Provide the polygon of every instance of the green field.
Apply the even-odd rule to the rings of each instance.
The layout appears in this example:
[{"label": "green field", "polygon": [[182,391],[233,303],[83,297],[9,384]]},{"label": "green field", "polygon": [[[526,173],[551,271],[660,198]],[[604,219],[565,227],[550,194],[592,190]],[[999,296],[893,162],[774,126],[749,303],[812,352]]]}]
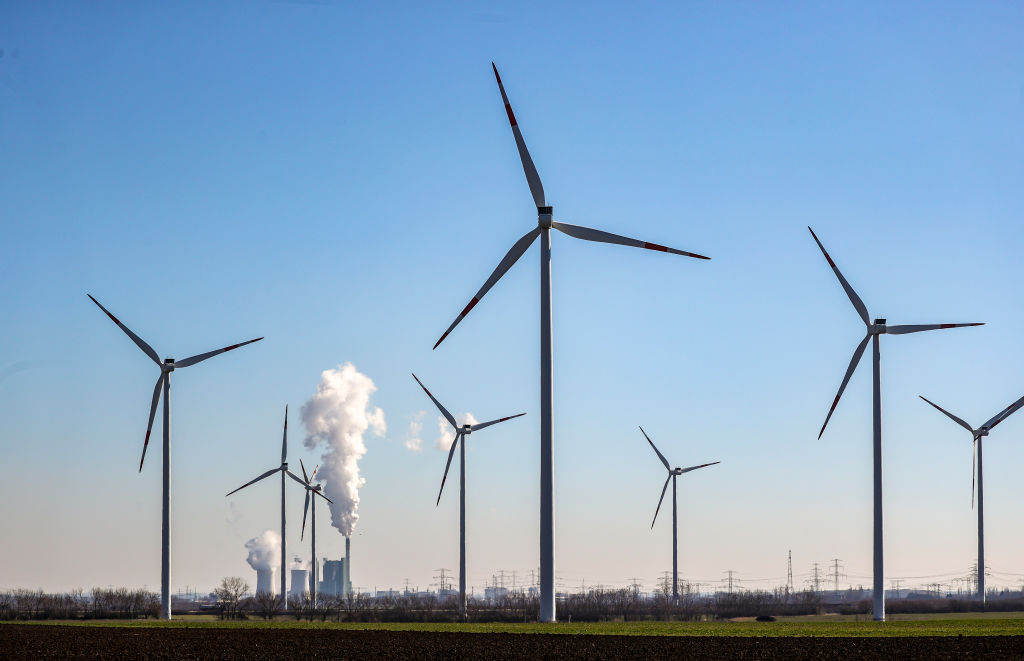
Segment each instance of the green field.
[{"label": "green field", "polygon": [[117,626],[181,628],[261,628],[414,631],[479,633],[639,635],[657,636],[818,637],[836,637],[987,636],[1024,635],[1024,613],[968,613],[932,615],[895,615],[887,622],[856,621],[853,616],[829,616],[781,618],[777,622],[763,623],[750,621],[702,622],[618,622],[542,624],[538,623],[341,623],[299,622],[290,619],[267,622],[260,620],[236,621],[219,621],[208,616],[186,617],[169,622],[150,620],[126,621],[44,621],[33,623],[42,626],[58,624],[94,627]]}]

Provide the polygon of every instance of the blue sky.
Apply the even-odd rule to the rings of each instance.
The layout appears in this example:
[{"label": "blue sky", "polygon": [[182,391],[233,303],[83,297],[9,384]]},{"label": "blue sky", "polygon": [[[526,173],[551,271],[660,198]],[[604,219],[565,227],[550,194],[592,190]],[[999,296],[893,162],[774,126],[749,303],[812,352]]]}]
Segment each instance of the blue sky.
[{"label": "blue sky", "polygon": [[[983,327],[883,339],[887,574],[891,576],[952,575],[974,562],[969,436],[916,398],[921,393],[977,425],[1024,393],[1019,292],[1024,131],[1024,10],[1017,3],[646,3],[626,9],[617,4],[521,3],[514,9],[394,2],[386,6],[288,2],[257,4],[9,4],[0,9],[0,264],[0,453],[8,475],[0,484],[1,513],[0,586],[158,585],[159,574],[159,461],[135,472],[155,370],[85,296],[89,291],[164,355],[182,357],[263,334],[267,340],[174,375],[174,585],[207,587],[226,574],[250,576],[243,542],[278,524],[274,487],[225,499],[222,494],[274,464],[283,405],[297,409],[314,394],[321,372],[348,361],[372,379],[389,428],[383,439],[368,434],[352,581],[363,587],[429,584],[438,567],[457,568],[457,492],[433,506],[443,466],[434,412],[408,372],[416,372],[451,409],[485,419],[527,410],[528,416],[469,439],[469,579],[479,588],[499,569],[527,572],[538,565],[538,258],[535,246],[436,351],[429,349],[515,240],[534,225],[534,210],[490,68],[495,60],[557,218],[712,256],[705,262],[553,236],[557,561],[560,583],[621,585],[636,576],[649,587],[670,564],[670,519],[648,529],[663,477],[636,426],[642,423],[674,464],[723,463],[681,480],[681,574],[709,584],[731,568],[747,579],[783,577],[789,548],[799,580],[813,562],[842,558],[853,583],[870,583],[870,369],[862,364],[820,442],[817,433],[861,332],[859,321],[805,228],[811,225],[873,314],[897,323],[984,321]],[[1016,524],[1024,417],[1014,417],[986,441],[986,551],[995,584],[1020,583],[1024,534]],[[425,409],[423,452],[406,450],[409,423]],[[293,454],[315,464],[293,416]],[[325,525],[319,541],[333,558],[344,545]]]}]

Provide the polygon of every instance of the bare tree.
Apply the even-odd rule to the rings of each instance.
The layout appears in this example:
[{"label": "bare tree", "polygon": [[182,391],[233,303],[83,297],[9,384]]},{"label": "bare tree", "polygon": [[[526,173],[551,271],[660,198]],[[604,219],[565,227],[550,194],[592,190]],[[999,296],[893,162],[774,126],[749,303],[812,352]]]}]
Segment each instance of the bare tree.
[{"label": "bare tree", "polygon": [[240,617],[240,605],[244,596],[248,593],[250,588],[248,583],[243,579],[239,577],[226,577],[222,579],[219,587],[215,589],[214,594],[221,603],[224,609],[221,617],[228,618],[236,618]]},{"label": "bare tree", "polygon": [[263,617],[268,620],[284,611],[285,601],[282,596],[267,592],[259,592],[252,598],[251,602],[253,610],[256,614]]}]

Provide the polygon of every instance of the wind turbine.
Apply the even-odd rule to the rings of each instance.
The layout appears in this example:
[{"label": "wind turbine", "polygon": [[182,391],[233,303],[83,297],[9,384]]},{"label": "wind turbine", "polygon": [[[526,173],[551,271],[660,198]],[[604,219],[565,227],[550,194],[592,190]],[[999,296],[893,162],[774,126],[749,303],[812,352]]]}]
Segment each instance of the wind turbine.
[{"label": "wind turbine", "polygon": [[278,472],[281,472],[281,575],[280,580],[282,596],[287,600],[287,593],[286,589],[287,581],[286,528],[286,511],[285,476],[290,477],[306,488],[306,483],[288,470],[287,455],[287,431],[288,407],[286,404],[282,444],[281,465],[269,470],[232,491],[227,493],[225,497],[229,496]]},{"label": "wind turbine", "polygon": [[[300,458],[300,466],[302,470],[306,492],[303,516],[302,532],[299,539],[303,539],[307,512],[311,503],[311,495],[318,496],[333,504],[331,500],[322,493],[320,484],[314,485],[312,482],[318,470],[318,465],[311,474],[307,474],[303,463]],[[315,496],[312,500],[311,533],[312,558],[311,605],[315,610],[317,603],[317,594],[316,589],[318,577],[317,564],[315,529]]]},{"label": "wind turbine", "polygon": [[682,468],[672,468],[667,460],[643,429],[639,427],[642,433],[665,467],[668,473],[651,526],[653,528],[667,489],[670,480],[672,481],[673,491],[672,505],[673,517],[673,549],[672,553],[673,583],[672,594],[673,604],[678,605],[679,601],[678,588],[678,554],[677,531],[677,489],[676,478],[681,475],[698,469],[718,464],[719,461]]},{"label": "wind turbine", "polygon": [[552,347],[551,323],[552,319],[551,290],[551,249],[550,230],[555,229],[577,239],[629,246],[701,259],[710,259],[704,256],[585,227],[553,221],[553,207],[547,204],[541,180],[527,148],[496,68],[492,61],[492,66],[519,153],[524,171],[537,211],[537,226],[516,241],[484,284],[434,345],[434,350],[469,313],[496,282],[502,277],[536,240],[540,236],[540,322],[541,326],[540,359],[541,376],[540,381],[541,406],[540,463],[540,620],[547,622],[556,620],[554,582],[554,505]]},{"label": "wind turbine", "polygon": [[161,619],[171,620],[171,598],[170,593],[171,571],[170,561],[171,545],[170,533],[171,521],[170,487],[171,469],[170,436],[170,373],[175,370],[193,365],[217,355],[263,339],[257,338],[177,361],[172,358],[165,358],[162,362],[154,349],[122,323],[93,297],[87,294],[90,299],[160,368],[160,374],[154,388],[150,413],[139,469],[141,472],[153,425],[156,410],[163,391],[163,434],[162,521],[161,594]]},{"label": "wind turbine", "polygon": [[465,437],[472,433],[483,429],[492,425],[525,415],[524,413],[472,425],[468,424],[459,427],[451,413],[436,399],[417,377],[413,374],[416,381],[454,429],[456,434],[450,449],[436,505],[440,499],[456,447],[460,447],[460,549],[459,572],[459,610],[460,618],[465,620],[467,611],[466,586],[465,501],[465,473],[466,467],[465,444]]},{"label": "wind turbine", "polygon": [[977,578],[979,598],[982,603],[986,601],[984,571],[984,530],[983,507],[983,471],[982,438],[988,435],[993,428],[1011,415],[1024,405],[1024,397],[1022,397],[991,418],[979,428],[974,429],[962,419],[945,410],[919,394],[920,398],[944,414],[972,434],[974,450],[972,454],[972,501],[973,506],[975,465],[973,457],[976,453],[977,478],[978,528],[978,563]]},{"label": "wind turbine", "polygon": [[815,241],[825,257],[858,314],[866,326],[866,335],[856,348],[845,375],[819,434],[820,439],[843,393],[863,354],[869,340],[873,343],[873,485],[874,507],[873,556],[873,620],[884,621],[885,617],[883,553],[881,413],[880,372],[880,352],[879,339],[882,334],[898,335],[932,330],[984,325],[980,323],[970,323],[911,325],[888,325],[885,318],[877,318],[872,322],[865,305],[844,277],[812,230],[808,227]]}]

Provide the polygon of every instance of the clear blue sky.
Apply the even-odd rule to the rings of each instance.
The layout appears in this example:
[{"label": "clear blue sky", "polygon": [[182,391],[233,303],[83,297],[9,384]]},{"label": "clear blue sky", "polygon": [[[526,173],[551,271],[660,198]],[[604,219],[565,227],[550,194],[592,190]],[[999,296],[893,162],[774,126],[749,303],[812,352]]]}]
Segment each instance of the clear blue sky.
[{"label": "clear blue sky", "polygon": [[[647,3],[627,9],[618,4],[521,3],[502,9],[475,4],[159,3],[6,3],[0,10],[0,461],[1,588],[159,584],[159,460],[152,447],[143,474],[136,473],[154,367],[84,296],[90,291],[163,354],[179,358],[258,335],[267,340],[174,375],[174,584],[207,588],[225,574],[250,577],[243,542],[278,524],[273,486],[225,499],[223,493],[275,464],[282,406],[297,408],[313,395],[321,372],[349,360],[373,380],[389,427],[383,440],[369,434],[352,580],[358,586],[428,585],[437,567],[457,568],[457,491],[433,506],[444,463],[434,410],[408,374],[413,369],[451,409],[485,419],[522,411],[530,415],[469,439],[469,579],[479,588],[499,569],[527,571],[538,564],[538,272],[535,246],[436,352],[429,348],[536,216],[489,64],[497,63],[557,218],[709,255],[705,262],[554,236],[557,560],[560,583],[621,585],[636,576],[649,588],[670,564],[670,518],[648,529],[664,474],[636,427],[642,423],[675,465],[722,461],[681,481],[681,574],[708,583],[732,568],[748,579],[782,577],[790,548],[799,580],[813,562],[841,558],[855,585],[870,575],[870,365],[861,365],[821,442],[815,436],[863,329],[807,231],[811,224],[873,314],[897,323],[985,321],[982,328],[883,338],[887,574],[894,577],[963,573],[974,559],[969,436],[916,398],[921,393],[977,425],[1024,393],[1021,296],[1024,201],[1024,10],[1019,3]],[[1024,496],[1023,413],[1005,423],[986,442],[987,557],[993,570],[1024,574],[1019,505]],[[425,409],[423,451],[406,450],[409,424]],[[293,458],[314,462],[293,415]],[[344,545],[324,524],[321,547],[334,558]],[[300,497],[293,491],[291,521],[301,518]]]}]

